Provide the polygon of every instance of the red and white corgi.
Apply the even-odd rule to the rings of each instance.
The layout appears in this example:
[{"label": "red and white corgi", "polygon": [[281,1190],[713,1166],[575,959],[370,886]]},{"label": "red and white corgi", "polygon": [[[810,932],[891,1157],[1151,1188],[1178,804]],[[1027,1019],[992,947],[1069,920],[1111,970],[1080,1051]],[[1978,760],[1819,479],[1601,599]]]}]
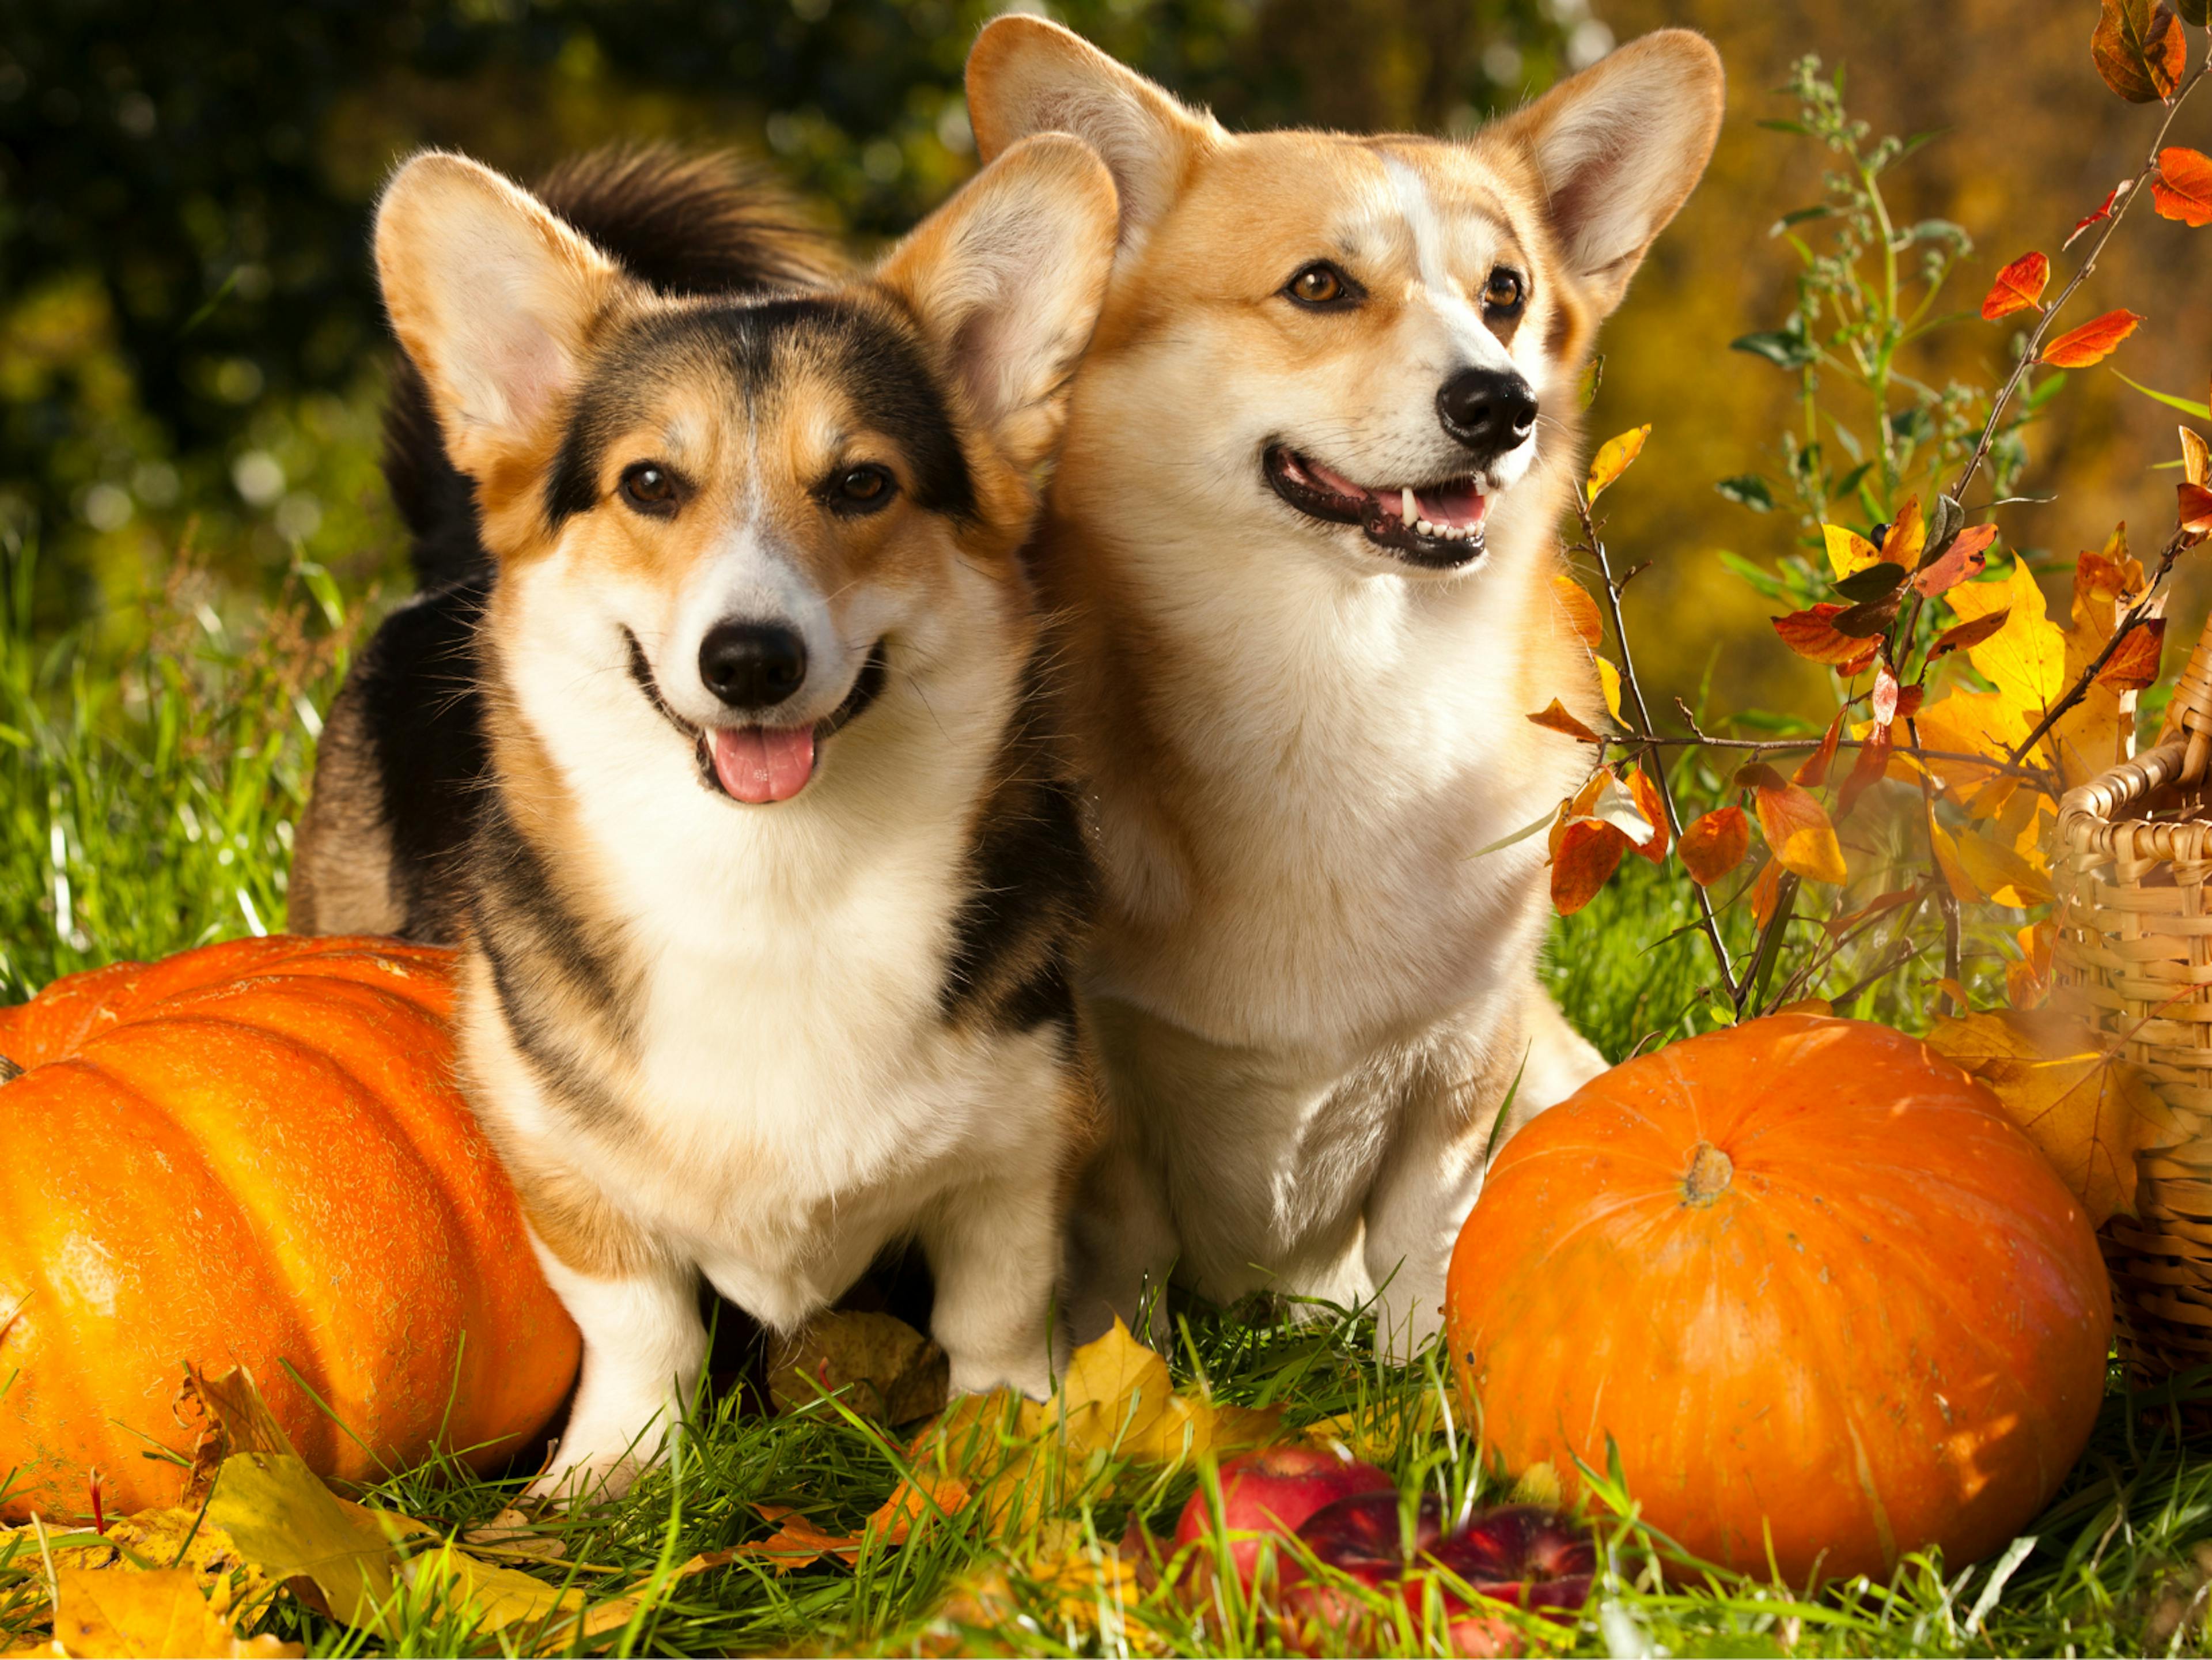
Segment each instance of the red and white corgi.
[{"label": "red and white corgi", "polygon": [[832,282],[823,252],[694,166],[618,161],[554,192],[562,211],[460,156],[425,155],[398,173],[380,205],[374,246],[386,307],[435,422],[400,420],[396,475],[428,564],[465,575],[394,615],[357,666],[328,723],[294,886],[293,925],[309,931],[398,930],[462,946],[461,1060],[474,1104],[514,1181],[547,1274],[583,1331],[584,1371],[545,1493],[624,1487],[678,1417],[705,1360],[698,1276],[769,1327],[787,1330],[839,1295],[887,1245],[918,1243],[935,1276],[934,1326],[957,1391],[1050,1387],[1050,1315],[1066,1203],[1097,1116],[1068,968],[1091,884],[1074,800],[1048,739],[1038,625],[1018,554],[1037,508],[1035,474],[1057,434],[1064,386],[1089,337],[1110,264],[1117,209],[1109,174],[1082,143],[1058,135],[1015,145],[861,279]]},{"label": "red and white corgi", "polygon": [[1437,1328],[1446,1262],[1511,1084],[1516,1119],[1559,1099],[1601,1067],[1540,990],[1534,969],[1547,921],[1542,838],[1473,856],[1544,814],[1587,775],[1588,751],[1523,718],[1556,696],[1593,724],[1603,717],[1590,659],[1553,599],[1561,521],[1579,459],[1577,381],[1597,328],[1705,168],[1723,111],[1723,70],[1707,42],[1682,30],[1649,35],[1464,141],[1297,131],[1232,134],[1054,24],[1017,15],[983,30],[967,69],[971,122],[985,157],[1054,129],[1091,143],[1114,173],[1121,207],[1114,273],[1096,336],[1072,392],[1064,446],[1031,559],[1053,611],[1060,698],[1103,868],[1103,913],[1079,982],[1108,1079],[1109,1138],[1080,1198],[1075,1243],[1079,1337],[1170,1268],[1219,1300],[1263,1287],[1378,1305],[1388,1341],[1401,1349]]}]

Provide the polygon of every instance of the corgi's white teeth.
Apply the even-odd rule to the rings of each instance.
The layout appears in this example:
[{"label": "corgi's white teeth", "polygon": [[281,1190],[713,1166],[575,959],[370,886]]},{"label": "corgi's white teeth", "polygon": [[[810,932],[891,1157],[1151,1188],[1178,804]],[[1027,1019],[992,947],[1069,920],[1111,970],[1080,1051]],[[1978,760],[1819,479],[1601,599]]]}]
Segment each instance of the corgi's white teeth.
[{"label": "corgi's white teeth", "polygon": [[1414,526],[1419,533],[1425,536],[1433,536],[1436,532],[1436,528],[1426,518],[1413,520]]},{"label": "corgi's white teeth", "polygon": [[1414,524],[1419,516],[1414,493],[1410,487],[1401,486],[1401,514],[1402,521],[1408,525]]}]

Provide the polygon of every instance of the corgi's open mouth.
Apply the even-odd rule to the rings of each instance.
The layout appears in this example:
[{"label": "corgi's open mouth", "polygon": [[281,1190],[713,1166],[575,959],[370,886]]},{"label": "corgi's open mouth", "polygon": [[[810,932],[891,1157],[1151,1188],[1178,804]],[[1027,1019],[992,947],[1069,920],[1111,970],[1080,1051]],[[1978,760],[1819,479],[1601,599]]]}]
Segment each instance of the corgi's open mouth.
[{"label": "corgi's open mouth", "polygon": [[649,661],[635,636],[625,629],[631,678],[666,721],[694,742],[701,781],[705,787],[743,804],[761,805],[787,800],[801,793],[815,773],[821,744],[858,716],[881,694],[887,679],[885,644],[878,640],[847,696],[828,716],[808,726],[702,727],[684,720],[669,705],[658,687]]},{"label": "corgi's open mouth", "polygon": [[1308,516],[1328,523],[1359,526],[1369,542],[1419,566],[1450,569],[1471,562],[1484,551],[1484,526],[1490,502],[1477,478],[1462,477],[1431,483],[1365,487],[1282,444],[1273,444],[1263,454],[1263,471],[1270,486],[1288,505]]}]

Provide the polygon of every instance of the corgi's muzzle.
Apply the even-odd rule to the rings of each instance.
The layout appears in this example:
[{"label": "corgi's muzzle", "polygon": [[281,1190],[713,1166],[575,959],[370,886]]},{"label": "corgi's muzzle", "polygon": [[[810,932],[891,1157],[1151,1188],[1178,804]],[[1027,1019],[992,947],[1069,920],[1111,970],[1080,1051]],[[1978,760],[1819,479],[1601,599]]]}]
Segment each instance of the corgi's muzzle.
[{"label": "corgi's muzzle", "polygon": [[1431,482],[1362,484],[1280,441],[1266,446],[1262,458],[1263,475],[1277,496],[1297,511],[1323,522],[1359,526],[1370,543],[1412,564],[1431,569],[1453,569],[1469,564],[1485,550],[1484,533],[1497,462],[1530,441],[1539,410],[1533,391],[1518,374],[1471,368],[1455,374],[1437,392],[1438,421],[1451,439],[1477,459],[1480,470]]},{"label": "corgi's muzzle", "polygon": [[[764,805],[792,800],[812,780],[822,744],[866,710],[881,693],[888,678],[885,642],[876,642],[845,697],[828,715],[808,724],[750,721],[732,726],[696,726],[679,714],[663,696],[641,643],[625,628],[630,677],[664,718],[695,745],[702,785],[741,804]],[[727,621],[709,630],[701,647],[699,666],[702,684],[734,714],[765,714],[788,702],[805,682],[808,654],[798,632],[778,625]]]}]

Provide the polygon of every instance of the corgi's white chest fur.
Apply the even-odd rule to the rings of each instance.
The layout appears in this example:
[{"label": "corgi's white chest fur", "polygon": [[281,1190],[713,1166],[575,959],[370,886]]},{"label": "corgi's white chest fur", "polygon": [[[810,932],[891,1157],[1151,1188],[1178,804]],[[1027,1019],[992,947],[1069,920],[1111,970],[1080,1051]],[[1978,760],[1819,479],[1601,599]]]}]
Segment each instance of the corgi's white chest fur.
[{"label": "corgi's white chest fur", "polygon": [[[1480,851],[1543,815],[1577,783],[1586,763],[1566,745],[1532,746],[1519,689],[1528,613],[1521,604],[1486,605],[1517,573],[1498,567],[1535,550],[1495,548],[1492,566],[1442,583],[1381,574],[1354,578],[1255,538],[1246,575],[1269,572],[1267,581],[1242,581],[1218,547],[1203,564],[1170,547],[1156,550],[1160,567],[1175,568],[1179,604],[1152,612],[1174,642],[1158,654],[1176,694],[1164,700],[1178,751],[1212,775],[1198,832],[1170,854],[1137,830],[1144,804],[1108,796],[1098,806],[1109,885],[1137,927],[1108,931],[1093,985],[1219,1044],[1304,1051],[1337,1061],[1499,990],[1507,975],[1525,972],[1526,952],[1500,948],[1532,930],[1531,872],[1545,857],[1540,836],[1489,853]],[[1218,571],[1229,576],[1218,605],[1189,603],[1191,587]],[[1155,931],[1175,937],[1175,949],[1116,948]]]},{"label": "corgi's white chest fur", "polygon": [[[1048,1035],[977,1037],[947,1023],[942,1011],[948,959],[975,803],[1013,697],[1010,666],[986,661],[920,709],[894,684],[855,726],[828,740],[820,776],[799,799],[764,809],[738,806],[703,788],[690,754],[640,690],[620,672],[576,677],[600,619],[556,602],[521,607],[521,648],[507,655],[520,713],[549,755],[574,812],[580,845],[563,853],[565,867],[585,873],[617,923],[626,970],[627,1063],[605,1081],[629,1110],[617,1131],[590,1139],[595,1177],[640,1227],[686,1245],[723,1291],[770,1324],[791,1325],[840,1293],[882,1245],[911,1228],[918,1213],[983,1172],[1050,1159],[1054,1057]],[[523,1129],[556,1134],[549,1116]],[[929,743],[906,728],[928,722]]]}]

